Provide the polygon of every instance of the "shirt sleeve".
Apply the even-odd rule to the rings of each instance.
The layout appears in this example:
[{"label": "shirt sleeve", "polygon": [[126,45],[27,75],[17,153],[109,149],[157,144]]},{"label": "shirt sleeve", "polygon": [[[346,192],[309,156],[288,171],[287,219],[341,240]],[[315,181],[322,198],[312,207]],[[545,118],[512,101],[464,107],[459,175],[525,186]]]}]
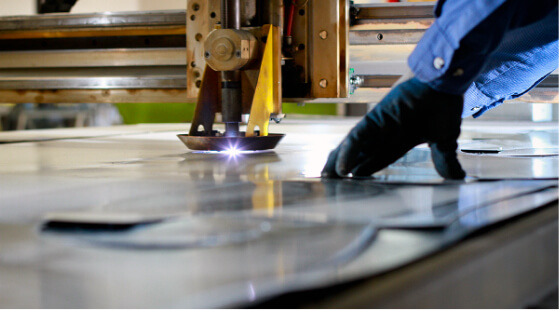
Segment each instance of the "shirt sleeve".
[{"label": "shirt sleeve", "polygon": [[532,22],[549,13],[549,7],[557,6],[557,1],[538,1],[538,6],[529,1],[521,0],[449,0],[438,3],[435,13],[437,17],[431,27],[427,30],[408,60],[408,65],[418,79],[435,89],[444,92],[454,94],[463,94],[480,73],[490,55],[496,50],[506,33],[510,30]]},{"label": "shirt sleeve", "polygon": [[547,17],[533,24],[508,32],[495,52],[488,58],[482,71],[466,91],[464,95],[464,105],[463,118],[472,115],[477,118],[487,111],[501,104],[505,101],[520,97],[537,85],[558,67],[559,47],[558,41],[559,37],[558,16],[559,12],[556,6],[555,10],[550,11]]}]

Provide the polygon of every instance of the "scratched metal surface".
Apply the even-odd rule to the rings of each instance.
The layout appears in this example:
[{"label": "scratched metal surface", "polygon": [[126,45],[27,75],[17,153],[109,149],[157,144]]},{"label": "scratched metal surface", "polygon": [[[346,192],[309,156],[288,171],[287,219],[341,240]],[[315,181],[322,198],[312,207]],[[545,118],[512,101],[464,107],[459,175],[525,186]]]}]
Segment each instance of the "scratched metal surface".
[{"label": "scratched metal surface", "polygon": [[[322,180],[318,178],[329,150],[336,146],[356,120],[289,121],[272,127],[270,131],[288,134],[275,151],[234,154],[189,152],[175,135],[189,130],[186,125],[140,126],[135,128],[99,129],[74,134],[72,130],[35,133],[39,141],[51,136],[62,140],[1,144],[0,149],[0,298],[2,307],[98,307],[213,307],[246,305],[286,291],[341,282],[382,272],[417,259],[462,238],[472,231],[556,200],[557,157],[552,154],[557,145],[557,129],[552,125],[465,124],[460,144],[476,143],[497,144],[505,150],[515,152],[516,156],[460,154],[461,161],[471,178],[466,182],[444,182],[437,177],[429,161],[428,150],[421,146],[375,177],[367,180]],[[40,230],[43,218],[55,212],[61,214],[81,213],[87,216],[134,216],[166,219],[161,223],[122,233],[45,232]],[[27,141],[35,140],[33,134],[1,133],[0,139]],[[400,227],[437,228],[430,230],[401,230]],[[372,260],[355,260],[359,257],[376,257]],[[538,152],[514,151],[538,148]]]}]

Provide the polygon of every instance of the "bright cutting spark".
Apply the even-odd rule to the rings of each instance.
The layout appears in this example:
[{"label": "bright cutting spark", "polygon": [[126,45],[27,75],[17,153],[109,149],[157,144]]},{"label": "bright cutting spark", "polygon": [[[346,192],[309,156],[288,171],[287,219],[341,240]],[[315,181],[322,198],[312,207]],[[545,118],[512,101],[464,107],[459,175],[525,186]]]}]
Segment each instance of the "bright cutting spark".
[{"label": "bright cutting spark", "polygon": [[232,157],[235,157],[241,153],[243,151],[236,149],[238,148],[233,147],[223,152],[225,153]]},{"label": "bright cutting spark", "polygon": [[198,154],[215,154],[236,155],[234,156],[241,155],[249,154],[266,153],[270,153],[274,151],[270,150],[243,150],[233,149],[235,150],[228,149],[230,150],[216,151],[194,151],[191,153]]}]

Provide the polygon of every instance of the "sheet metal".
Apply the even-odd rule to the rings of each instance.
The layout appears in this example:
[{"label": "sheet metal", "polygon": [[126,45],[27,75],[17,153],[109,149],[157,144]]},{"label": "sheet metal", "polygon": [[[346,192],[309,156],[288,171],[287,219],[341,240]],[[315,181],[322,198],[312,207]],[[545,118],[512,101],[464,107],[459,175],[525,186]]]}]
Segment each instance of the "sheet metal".
[{"label": "sheet metal", "polygon": [[[271,130],[288,134],[275,151],[240,153],[241,154],[188,152],[175,135],[189,130],[186,125],[126,127],[115,130],[92,129],[87,138],[70,130],[46,131],[61,140],[29,142],[0,144],[0,213],[0,299],[6,307],[209,307],[246,306],[282,292],[337,283],[380,273],[413,261],[458,241],[476,229],[525,212],[557,199],[556,180],[530,180],[540,175],[532,159],[545,160],[556,166],[556,157],[500,159],[502,176],[523,165],[524,180],[451,182],[400,184],[380,183],[376,180],[322,180],[317,178],[329,152],[357,120],[288,121],[271,125]],[[164,219],[162,223],[121,233],[48,233],[40,230],[44,217],[53,212],[70,215],[79,212],[85,217],[131,215],[153,219]],[[557,146],[552,127],[527,129],[515,124],[508,127],[490,126],[481,130],[465,126],[462,141],[504,134],[510,138],[500,140],[526,148],[541,144]],[[382,172],[385,176],[394,171],[402,175],[405,164],[410,172],[429,177],[435,171],[423,155],[426,150],[419,147],[418,152]],[[488,159],[484,156],[462,157],[468,173]],[[435,229],[403,230],[389,228],[402,226]],[[376,259],[359,260],[362,255]]]}]

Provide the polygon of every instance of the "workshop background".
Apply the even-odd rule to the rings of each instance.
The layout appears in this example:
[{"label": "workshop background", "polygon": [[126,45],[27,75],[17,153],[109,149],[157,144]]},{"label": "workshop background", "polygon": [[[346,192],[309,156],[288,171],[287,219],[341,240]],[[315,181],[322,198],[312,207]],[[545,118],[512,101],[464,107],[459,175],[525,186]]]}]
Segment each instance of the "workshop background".
[{"label": "workshop background", "polygon": [[[122,124],[161,123],[182,123],[192,121],[195,105],[193,104],[154,102],[155,103],[117,104],[22,104],[18,105],[8,104],[0,104],[0,130],[13,130],[70,127],[99,126],[106,126]],[[79,0],[71,10],[71,14],[101,12],[169,10],[184,10],[186,6],[186,0],[163,0],[159,1],[147,0]],[[346,103],[319,103],[307,104],[286,102],[283,106],[283,112],[291,117],[300,115],[353,116],[360,116],[365,114],[375,103],[367,105]],[[543,121],[557,120],[557,106],[546,103],[537,104],[508,105],[488,113],[482,120],[500,120],[509,119]],[[42,0],[21,0],[17,1],[1,0],[2,6],[0,16],[33,15],[38,13],[38,3]],[[356,0],[355,4],[370,3],[397,2],[430,2],[430,0]],[[390,70],[404,71],[405,65],[405,56],[391,64]]]},{"label": "workshop background", "polygon": [[[182,123],[191,121],[193,117],[195,108],[194,104],[155,102],[154,103],[116,104],[100,104],[96,103],[88,104],[0,104],[0,130],[16,130],[69,127],[106,126],[122,124],[161,123]],[[72,14],[102,12],[170,10],[184,10],[186,6],[186,0],[162,0],[158,1],[148,0],[79,0],[71,10]],[[374,102],[368,104],[336,103],[316,103],[310,104],[285,102],[283,106],[283,112],[291,117],[295,117],[299,115],[346,116],[359,116],[363,115],[374,106]],[[520,120],[547,121],[558,120],[558,106],[547,103],[533,103],[535,104],[508,105],[487,113],[483,120],[508,120],[513,119]],[[38,13],[38,4],[42,0],[21,0],[17,1],[1,0],[2,4],[1,16],[33,15]],[[394,2],[431,2],[435,0],[356,0],[356,4]],[[405,56],[391,64],[390,71],[398,73],[405,71]]]}]

